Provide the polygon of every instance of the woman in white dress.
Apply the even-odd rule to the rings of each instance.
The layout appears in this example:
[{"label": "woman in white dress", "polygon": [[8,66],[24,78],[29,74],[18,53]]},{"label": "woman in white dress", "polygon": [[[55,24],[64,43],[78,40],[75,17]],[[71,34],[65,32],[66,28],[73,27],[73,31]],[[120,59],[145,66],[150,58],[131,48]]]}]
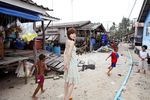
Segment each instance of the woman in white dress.
[{"label": "woman in white dress", "polygon": [[69,28],[67,32],[67,35],[68,39],[66,41],[66,45],[64,53],[64,77],[65,81],[64,90],[64,100],[69,100],[71,96],[75,85],[79,83],[79,75],[77,65],[78,65],[76,51],[75,43],[76,39],[76,30],[73,28]]}]

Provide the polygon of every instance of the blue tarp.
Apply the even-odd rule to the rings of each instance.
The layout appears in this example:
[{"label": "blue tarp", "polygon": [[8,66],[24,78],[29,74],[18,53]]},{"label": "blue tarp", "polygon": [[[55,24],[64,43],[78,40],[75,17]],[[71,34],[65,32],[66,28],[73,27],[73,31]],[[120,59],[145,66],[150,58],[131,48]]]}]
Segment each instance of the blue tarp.
[{"label": "blue tarp", "polygon": [[7,8],[1,7],[0,8],[0,13],[2,13],[8,15],[14,16],[26,19],[34,21],[38,21],[42,20],[41,17],[40,17],[37,15],[33,15],[28,13],[15,10]]}]

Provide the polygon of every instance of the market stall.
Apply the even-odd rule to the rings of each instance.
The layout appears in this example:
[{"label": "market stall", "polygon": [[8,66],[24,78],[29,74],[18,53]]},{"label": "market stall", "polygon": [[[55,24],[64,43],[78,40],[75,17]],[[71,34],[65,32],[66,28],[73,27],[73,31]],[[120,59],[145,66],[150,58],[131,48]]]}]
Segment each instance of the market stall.
[{"label": "market stall", "polygon": [[[25,78],[25,82],[27,82],[27,77],[26,73],[27,67],[25,67],[25,62],[30,59],[30,57],[34,59],[34,62],[36,62],[37,54],[37,49],[43,49],[45,44],[45,30],[46,30],[43,25],[44,25],[44,21],[49,21],[49,23],[54,20],[58,20],[58,18],[52,17],[45,12],[48,11],[52,11],[52,10],[39,5],[38,5],[31,0],[0,0],[0,19],[3,19],[1,20],[0,21],[0,69],[8,70],[19,65],[19,63],[22,63],[24,66]],[[38,34],[34,29],[36,21],[37,22],[41,22],[41,23],[43,27],[42,30],[43,38],[39,43],[39,40],[36,40],[36,38]]]}]

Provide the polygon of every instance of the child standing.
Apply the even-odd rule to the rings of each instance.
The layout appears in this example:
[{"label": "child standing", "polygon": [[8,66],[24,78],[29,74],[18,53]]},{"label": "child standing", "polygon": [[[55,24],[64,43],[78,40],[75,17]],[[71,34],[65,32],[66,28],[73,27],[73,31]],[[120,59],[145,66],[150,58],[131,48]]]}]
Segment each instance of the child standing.
[{"label": "child standing", "polygon": [[111,66],[107,68],[109,69],[107,73],[108,76],[110,76],[110,73],[115,66],[116,68],[117,59],[118,61],[119,56],[117,52],[118,52],[118,47],[115,47],[113,52],[110,54],[106,60],[110,57],[111,57]]},{"label": "child standing", "polygon": [[144,70],[144,74],[146,74],[146,70],[148,66],[147,60],[149,55],[148,56],[148,52],[145,50],[147,50],[147,46],[145,44],[144,46],[143,44],[142,49],[139,53],[139,59],[140,57],[139,66],[137,73],[140,73],[140,70],[144,69],[142,70]]},{"label": "child standing", "polygon": [[36,95],[41,88],[41,92],[43,93],[44,91],[43,87],[44,81],[44,74],[45,70],[48,70],[47,65],[44,63],[45,61],[46,56],[42,54],[40,55],[39,56],[39,61],[35,64],[32,66],[31,71],[32,72],[33,67],[36,67],[37,71],[36,75],[37,75],[36,79],[37,78],[38,85],[36,89],[35,90],[34,94],[31,96],[34,98],[36,98]]}]

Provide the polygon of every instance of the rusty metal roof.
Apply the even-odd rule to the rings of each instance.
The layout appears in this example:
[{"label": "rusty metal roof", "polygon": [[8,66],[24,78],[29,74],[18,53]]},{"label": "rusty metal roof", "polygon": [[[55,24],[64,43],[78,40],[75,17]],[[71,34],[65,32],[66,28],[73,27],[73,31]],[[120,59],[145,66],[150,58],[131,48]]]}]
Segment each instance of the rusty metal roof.
[{"label": "rusty metal roof", "polygon": [[101,29],[101,31],[105,32],[105,29],[102,23],[92,23],[88,24],[80,28],[79,30],[97,30]]},{"label": "rusty metal roof", "polygon": [[39,5],[31,0],[20,0],[20,1],[33,5],[41,8],[47,10],[52,11],[54,9],[50,9],[47,7],[42,6],[44,5]]}]

